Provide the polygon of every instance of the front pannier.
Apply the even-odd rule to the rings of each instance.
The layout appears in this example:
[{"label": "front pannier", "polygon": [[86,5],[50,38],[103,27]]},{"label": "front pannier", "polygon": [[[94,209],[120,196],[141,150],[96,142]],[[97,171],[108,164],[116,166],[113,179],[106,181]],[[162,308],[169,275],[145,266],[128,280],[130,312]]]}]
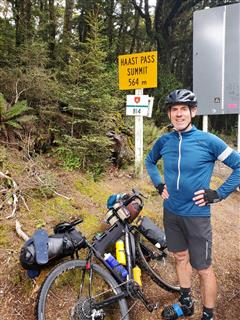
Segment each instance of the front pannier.
[{"label": "front pannier", "polygon": [[165,232],[162,230],[156,225],[154,223],[151,219],[145,216],[144,217],[140,217],[137,223],[138,229],[148,240],[158,248],[160,249],[161,248],[163,249],[167,247],[166,241]]}]

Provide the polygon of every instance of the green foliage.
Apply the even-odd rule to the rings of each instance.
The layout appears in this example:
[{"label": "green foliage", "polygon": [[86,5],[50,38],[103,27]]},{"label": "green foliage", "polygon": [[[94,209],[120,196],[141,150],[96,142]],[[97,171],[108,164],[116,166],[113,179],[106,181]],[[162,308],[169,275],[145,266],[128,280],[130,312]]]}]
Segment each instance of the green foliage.
[{"label": "green foliage", "polygon": [[15,37],[14,39],[15,33],[14,26],[8,20],[4,19],[0,16],[0,66],[3,65],[1,66],[11,65],[14,51],[15,41]]},{"label": "green foliage", "polygon": [[63,162],[63,167],[67,170],[71,171],[75,169],[80,168],[85,171],[91,172],[91,173],[95,179],[102,174],[104,170],[109,163],[111,152],[111,143],[108,138],[103,136],[99,135],[88,134],[81,137],[81,139],[76,138],[66,135],[62,140],[57,142],[60,144],[56,151],[60,158]]},{"label": "green foliage", "polygon": [[44,68],[48,65],[49,61],[48,54],[46,46],[47,45],[42,42],[38,41],[33,41],[35,42],[29,42],[20,46],[18,49],[17,54],[18,61],[17,62],[17,66],[22,66],[24,69],[24,67],[30,71],[31,68]]},{"label": "green foliage", "polygon": [[[160,129],[154,124],[152,120],[148,120],[150,121],[145,121],[144,126],[144,159],[148,153],[151,149],[152,148],[155,141],[157,139],[168,131],[166,126]],[[163,173],[163,162],[161,159],[158,163],[158,167],[161,173],[162,175]]]},{"label": "green foliage", "polygon": [[144,154],[146,155],[150,150],[155,140],[162,134],[162,130],[161,130],[157,127],[155,125],[152,120],[150,120],[144,122]]},{"label": "green foliage", "polygon": [[116,80],[116,71],[112,68],[107,68],[105,61],[106,53],[104,48],[105,42],[105,38],[101,36],[102,23],[96,13],[92,12],[89,16],[87,20],[89,27],[89,32],[85,43],[81,43],[82,52],[70,52],[69,64],[64,72],[61,73],[61,78],[67,79],[67,85],[63,83],[62,98],[66,106],[65,110],[69,116],[68,119],[68,130],[61,141],[59,141],[60,145],[58,152],[64,161],[64,166],[69,169],[80,168],[92,172],[95,178],[101,174],[109,162],[111,154],[111,142],[107,136],[107,131],[115,129],[114,120],[118,104],[122,101],[117,89]]},{"label": "green foliage", "polygon": [[0,115],[2,115],[5,111],[6,113],[6,99],[5,101],[4,97],[2,93],[0,93]]},{"label": "green foliage", "polygon": [[27,110],[27,105],[26,101],[20,101],[15,104],[8,110],[4,113],[4,117],[6,121],[13,119],[18,117]]},{"label": "green foliage", "polygon": [[57,148],[56,152],[59,157],[63,162],[63,168],[68,171],[71,171],[79,168],[80,166],[80,160],[78,155],[74,153],[74,152],[73,148],[66,146],[68,145],[61,142],[61,146]]},{"label": "green foliage", "polygon": [[[23,121],[23,114],[29,109],[27,105],[26,101],[19,101],[12,106],[8,106],[2,94],[0,92],[0,128],[4,133],[7,139],[8,135],[8,132],[9,128],[22,129],[21,122],[22,119]],[[32,120],[32,118],[28,116],[28,121]],[[26,122],[26,117],[25,120]]]},{"label": "green foliage", "polygon": [[14,61],[11,62],[11,66],[0,67],[0,77],[2,81],[0,83],[0,92],[2,92],[8,101],[13,101],[17,98],[21,97],[21,99],[27,100],[28,103],[34,105],[41,105],[46,103],[46,101],[51,101],[57,99],[58,95],[58,82],[56,81],[54,73],[48,67],[49,60],[46,45],[40,42],[29,42],[29,43],[21,45],[16,52],[14,57]]}]

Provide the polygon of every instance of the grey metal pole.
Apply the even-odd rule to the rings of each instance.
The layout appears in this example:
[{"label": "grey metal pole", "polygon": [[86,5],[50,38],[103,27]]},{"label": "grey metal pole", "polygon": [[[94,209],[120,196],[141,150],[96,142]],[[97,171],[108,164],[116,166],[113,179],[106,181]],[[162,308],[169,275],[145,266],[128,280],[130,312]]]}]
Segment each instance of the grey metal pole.
[{"label": "grey metal pole", "polygon": [[203,130],[204,132],[208,132],[208,115],[203,115]]},{"label": "grey metal pole", "polygon": [[[135,175],[140,178],[142,177],[143,173],[143,117],[142,115],[139,115],[135,116]],[[139,89],[135,90],[135,92],[136,95],[143,95],[143,89]]]}]

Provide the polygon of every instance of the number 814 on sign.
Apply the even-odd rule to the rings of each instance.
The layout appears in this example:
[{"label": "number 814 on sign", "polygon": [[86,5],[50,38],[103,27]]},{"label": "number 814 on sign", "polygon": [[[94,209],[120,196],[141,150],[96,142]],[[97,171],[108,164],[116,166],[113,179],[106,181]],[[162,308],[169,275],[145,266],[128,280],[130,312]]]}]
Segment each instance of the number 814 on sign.
[{"label": "number 814 on sign", "polygon": [[135,116],[138,115],[147,116],[148,114],[148,107],[127,107],[126,110],[126,115],[131,115]]}]

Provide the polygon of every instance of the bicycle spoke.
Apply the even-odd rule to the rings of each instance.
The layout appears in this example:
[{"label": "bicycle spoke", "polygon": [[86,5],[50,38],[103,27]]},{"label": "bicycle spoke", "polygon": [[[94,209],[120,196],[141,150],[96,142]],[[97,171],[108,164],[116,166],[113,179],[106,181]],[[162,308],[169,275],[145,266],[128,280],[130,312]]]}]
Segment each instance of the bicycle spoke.
[{"label": "bicycle spoke", "polygon": [[[45,319],[48,320],[53,319],[60,320],[80,320],[91,319],[91,307],[93,303],[102,301],[103,300],[114,295],[113,289],[105,282],[103,278],[93,271],[91,292],[93,297],[89,297],[89,287],[90,281],[89,274],[87,271],[84,278],[84,285],[82,289],[81,296],[79,296],[79,292],[82,269],[78,268],[79,269],[70,269],[58,275],[58,276],[52,284],[46,298],[45,311]],[[105,319],[121,319],[118,304],[117,302],[104,308]]]}]

